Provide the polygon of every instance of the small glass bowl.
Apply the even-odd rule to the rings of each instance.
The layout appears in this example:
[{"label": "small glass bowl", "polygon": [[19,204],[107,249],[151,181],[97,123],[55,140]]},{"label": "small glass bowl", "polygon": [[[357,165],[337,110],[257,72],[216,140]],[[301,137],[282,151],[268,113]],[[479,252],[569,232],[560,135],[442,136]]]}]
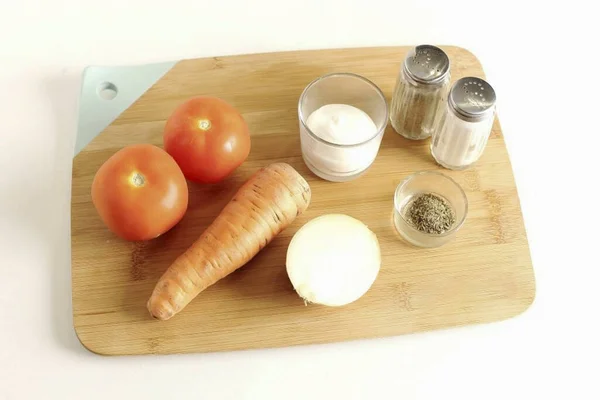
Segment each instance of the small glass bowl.
[{"label": "small glass bowl", "polygon": [[[432,171],[425,171],[416,173],[407,177],[396,187],[394,198],[394,225],[399,234],[407,241],[415,246],[431,248],[441,246],[452,240],[465,221],[468,210],[468,200],[461,186],[449,177],[441,173]],[[420,231],[413,227],[406,218],[407,207],[415,196],[427,193],[433,193],[445,199],[453,209],[456,217],[453,226],[442,234],[433,234]]]},{"label": "small glass bowl", "polygon": [[[305,163],[312,172],[323,179],[335,182],[342,182],[355,179],[368,169],[376,158],[388,120],[388,108],[386,99],[379,87],[365,77],[351,73],[332,73],[318,78],[311,82],[304,90],[300,97],[298,105],[299,127],[302,155]],[[376,131],[371,134],[369,138],[360,143],[346,144],[339,144],[330,142],[321,138],[307,126],[307,121],[312,112],[327,104],[347,104],[358,108],[365,112],[372,119],[376,126]]]}]

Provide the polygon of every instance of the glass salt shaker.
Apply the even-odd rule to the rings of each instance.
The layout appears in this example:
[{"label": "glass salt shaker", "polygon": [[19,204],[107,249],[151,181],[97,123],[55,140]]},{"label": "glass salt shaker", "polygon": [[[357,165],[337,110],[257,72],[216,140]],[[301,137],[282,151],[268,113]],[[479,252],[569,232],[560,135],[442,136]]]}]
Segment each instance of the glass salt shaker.
[{"label": "glass salt shaker", "polygon": [[417,140],[425,139],[432,135],[436,115],[443,109],[441,105],[447,93],[450,80],[450,64],[449,59],[445,52],[439,48],[431,45],[420,45],[410,51],[405,58],[400,71],[393,94],[390,109],[390,121],[395,131],[408,139]]},{"label": "glass salt shaker", "polygon": [[495,113],[496,96],[492,86],[483,79],[472,77],[466,77],[455,82],[449,93],[444,112],[439,114],[435,123],[435,127],[430,146],[432,155],[436,162],[447,169],[460,170],[468,168],[480,158],[485,148],[492,129]]}]

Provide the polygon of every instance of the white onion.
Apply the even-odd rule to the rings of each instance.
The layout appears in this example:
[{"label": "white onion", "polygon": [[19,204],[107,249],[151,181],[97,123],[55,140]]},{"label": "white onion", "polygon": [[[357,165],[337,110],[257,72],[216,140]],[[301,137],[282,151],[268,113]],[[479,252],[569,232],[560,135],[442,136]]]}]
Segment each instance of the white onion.
[{"label": "white onion", "polygon": [[286,264],[288,276],[297,293],[307,302],[330,306],[341,306],[354,302],[369,290],[376,278],[380,269],[381,259],[379,244],[376,235],[362,222],[347,215],[339,214],[328,214],[313,219],[300,228],[292,239],[288,248]]}]

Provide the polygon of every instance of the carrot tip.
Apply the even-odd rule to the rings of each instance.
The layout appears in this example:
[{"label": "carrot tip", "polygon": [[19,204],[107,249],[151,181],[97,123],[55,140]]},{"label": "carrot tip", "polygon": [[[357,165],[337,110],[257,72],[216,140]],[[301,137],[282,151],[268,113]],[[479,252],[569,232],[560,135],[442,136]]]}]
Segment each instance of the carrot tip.
[{"label": "carrot tip", "polygon": [[174,314],[173,309],[167,304],[165,302],[155,301],[154,302],[152,298],[148,301],[147,308],[153,318],[159,320],[167,320],[171,318]]}]

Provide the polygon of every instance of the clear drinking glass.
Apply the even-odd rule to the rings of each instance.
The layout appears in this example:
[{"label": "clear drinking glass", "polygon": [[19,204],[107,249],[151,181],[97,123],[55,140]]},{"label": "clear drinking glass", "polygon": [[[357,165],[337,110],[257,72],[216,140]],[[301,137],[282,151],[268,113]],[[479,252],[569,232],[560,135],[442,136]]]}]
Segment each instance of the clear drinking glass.
[{"label": "clear drinking glass", "polygon": [[[388,119],[388,109],[385,97],[381,90],[371,81],[361,76],[350,73],[333,73],[318,78],[309,84],[301,94],[298,106],[300,138],[303,159],[310,170],[318,176],[326,180],[338,182],[348,181],[356,178],[369,168],[376,158]],[[307,126],[307,121],[312,112],[327,104],[347,104],[358,108],[365,112],[372,119],[376,126],[376,131],[369,135],[367,139],[359,143],[345,144],[338,144],[330,142],[321,138]]]},{"label": "clear drinking glass", "polygon": [[[394,224],[399,234],[411,244],[421,247],[438,247],[452,240],[465,221],[468,210],[468,201],[466,195],[460,185],[451,178],[439,172],[419,172],[409,176],[397,186],[394,197]],[[455,222],[447,231],[441,234],[426,233],[418,230],[407,220],[407,211],[412,201],[419,195],[425,193],[432,193],[445,199],[454,211],[455,217]]]}]

